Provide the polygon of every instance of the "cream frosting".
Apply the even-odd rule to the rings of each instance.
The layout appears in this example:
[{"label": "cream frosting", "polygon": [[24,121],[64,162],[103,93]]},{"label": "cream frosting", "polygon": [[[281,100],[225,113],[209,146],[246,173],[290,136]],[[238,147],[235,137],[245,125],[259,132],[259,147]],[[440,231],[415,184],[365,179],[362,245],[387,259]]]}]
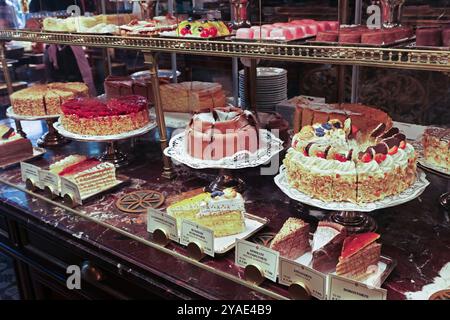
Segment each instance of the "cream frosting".
[{"label": "cream frosting", "polygon": [[231,193],[230,189],[225,189],[223,195],[211,198],[201,202],[197,216],[205,216],[215,214],[222,212],[235,211],[245,212],[245,202],[241,194],[235,192]]}]

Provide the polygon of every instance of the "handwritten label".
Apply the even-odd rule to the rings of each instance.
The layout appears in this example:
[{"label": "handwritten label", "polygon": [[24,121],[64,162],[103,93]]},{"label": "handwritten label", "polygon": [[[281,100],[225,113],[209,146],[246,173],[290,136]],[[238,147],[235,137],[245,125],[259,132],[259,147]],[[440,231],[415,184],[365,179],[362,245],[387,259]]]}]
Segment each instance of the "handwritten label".
[{"label": "handwritten label", "polygon": [[156,229],[160,229],[166,232],[169,239],[173,241],[178,242],[178,238],[177,223],[175,218],[161,211],[150,208],[149,207],[147,217],[147,231],[152,234]]},{"label": "handwritten label", "polygon": [[365,284],[349,279],[337,275],[329,274],[329,299],[332,300],[386,300],[387,294],[387,290],[379,288],[370,287]]},{"label": "handwritten label", "polygon": [[181,226],[181,234],[180,243],[187,246],[188,244],[192,242],[196,243],[203,249],[204,253],[214,258],[214,234],[213,230],[206,228],[188,220],[183,220]]},{"label": "handwritten label", "polygon": [[275,251],[263,246],[250,242],[243,240],[238,240],[237,238],[236,242],[235,259],[235,263],[241,267],[245,268],[248,265],[254,265],[259,267],[263,272],[265,277],[270,280],[275,282],[278,274],[278,270],[279,252]]},{"label": "handwritten label", "polygon": [[77,185],[71,181],[63,177],[61,177],[61,196],[65,196],[66,194],[71,196],[74,202],[81,205],[82,201],[80,193]]},{"label": "handwritten label", "polygon": [[31,164],[25,162],[21,162],[21,171],[22,181],[25,182],[30,179],[36,187],[42,188],[39,177],[39,174],[40,168]]},{"label": "handwritten label", "polygon": [[49,186],[53,193],[58,194],[60,193],[60,180],[58,176],[51,172],[46,170],[39,170],[39,178],[43,187]]},{"label": "handwritten label", "polygon": [[297,282],[302,282],[310,291],[312,296],[318,299],[322,300],[326,300],[326,294],[327,288],[326,284],[327,276],[313,269],[285,258],[280,257],[279,274],[279,283],[289,286],[290,285]]}]

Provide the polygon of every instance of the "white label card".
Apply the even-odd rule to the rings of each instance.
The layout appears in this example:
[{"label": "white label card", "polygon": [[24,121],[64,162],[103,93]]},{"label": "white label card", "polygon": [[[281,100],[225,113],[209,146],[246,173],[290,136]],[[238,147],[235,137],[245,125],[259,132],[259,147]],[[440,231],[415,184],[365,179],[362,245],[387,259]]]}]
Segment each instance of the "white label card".
[{"label": "white label card", "polygon": [[306,266],[300,264],[286,258],[280,257],[279,276],[279,283],[289,286],[290,285],[297,282],[302,282],[310,291],[312,296],[318,299],[322,300],[326,300],[327,281],[327,277],[326,275]]},{"label": "white label card", "polygon": [[40,168],[34,165],[25,162],[21,162],[21,171],[22,181],[25,182],[29,179],[30,180],[37,186],[41,189],[41,182],[40,184],[39,174]]},{"label": "white label card", "polygon": [[63,177],[61,177],[61,195],[63,198],[66,194],[70,195],[75,203],[82,204],[82,201],[80,193],[77,185],[71,181]]},{"label": "white label card", "polygon": [[337,275],[329,274],[329,299],[332,300],[386,300],[387,296],[387,290],[380,288],[370,287],[360,282],[349,279]]},{"label": "white label card", "polygon": [[187,220],[183,220],[181,226],[181,232],[180,243],[187,246],[191,242],[197,243],[202,249],[204,253],[214,258],[214,234],[213,230],[207,228],[199,225],[191,221]]},{"label": "white label card", "polygon": [[277,278],[278,270],[279,252],[273,250],[255,243],[243,240],[238,240],[237,238],[236,242],[235,259],[235,263],[241,267],[245,268],[248,265],[254,265],[259,267],[264,273],[264,277],[270,280],[275,282]]},{"label": "white label card", "polygon": [[45,170],[40,170],[39,173],[39,177],[41,182],[43,186],[44,187],[48,186],[55,193],[60,193],[60,181],[59,176],[49,171]]},{"label": "white label card", "polygon": [[166,232],[167,235],[170,240],[177,242],[179,241],[178,236],[177,226],[177,222],[175,218],[161,211],[149,207],[147,217],[147,231],[152,234],[156,229],[160,229]]}]

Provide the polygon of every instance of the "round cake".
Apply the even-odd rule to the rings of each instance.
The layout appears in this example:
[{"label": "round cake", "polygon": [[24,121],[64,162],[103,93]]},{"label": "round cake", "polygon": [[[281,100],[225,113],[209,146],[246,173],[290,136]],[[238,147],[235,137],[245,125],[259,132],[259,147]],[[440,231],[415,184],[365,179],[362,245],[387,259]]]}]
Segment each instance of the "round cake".
[{"label": "round cake", "polygon": [[386,124],[382,123],[372,131],[368,132],[359,128],[352,123],[351,119],[346,119],[343,123],[336,119],[325,122],[303,127],[301,131],[294,136],[292,147],[289,151],[284,161],[288,181],[292,187],[311,197],[328,202],[340,202],[367,203],[381,200],[387,197],[401,193],[416,182],[416,154],[413,146],[406,142],[406,137],[396,127],[388,129]]},{"label": "round cake", "polygon": [[229,157],[241,151],[246,151],[253,153],[257,151],[259,147],[259,132],[256,119],[252,113],[235,107],[226,107],[200,111],[193,116],[186,130],[186,143],[187,153],[195,158],[206,160],[219,160],[225,157]]},{"label": "round cake", "polygon": [[14,113],[18,115],[33,116],[57,115],[61,113],[61,106],[65,101],[79,97],[87,97],[89,94],[89,89],[84,83],[74,82],[69,83],[55,83],[36,85],[13,93],[10,98]]},{"label": "round cake", "polygon": [[61,123],[66,130],[74,133],[86,135],[100,135],[98,136],[119,134],[136,130],[145,126],[150,122],[149,113],[147,107],[147,100],[142,96],[130,95],[109,100],[106,104],[97,99],[82,98],[70,100],[62,105],[62,110]]}]

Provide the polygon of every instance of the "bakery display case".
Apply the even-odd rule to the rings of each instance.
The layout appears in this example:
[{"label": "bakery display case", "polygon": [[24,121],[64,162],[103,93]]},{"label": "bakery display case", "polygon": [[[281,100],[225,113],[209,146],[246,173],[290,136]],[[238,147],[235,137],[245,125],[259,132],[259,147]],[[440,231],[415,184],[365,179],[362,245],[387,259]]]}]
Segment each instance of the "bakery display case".
[{"label": "bakery display case", "polygon": [[[67,13],[35,18],[21,29],[7,25],[0,29],[0,59],[9,102],[5,118],[0,126],[0,161],[8,158],[0,173],[0,221],[1,249],[24,266],[19,280],[24,298],[50,298],[61,295],[67,298],[295,299],[318,299],[322,300],[430,298],[435,292],[424,291],[437,275],[448,278],[448,223],[450,137],[448,120],[450,59],[448,44],[449,20],[444,20],[445,1],[416,8],[413,0],[369,2],[341,0],[337,3],[298,1],[289,2],[219,1],[178,14],[176,0],[149,8],[139,1],[109,1],[113,14],[101,6],[68,8]],[[71,48],[79,66],[85,48],[102,52],[104,60],[101,88],[94,88],[81,67],[78,82],[51,81],[22,88],[14,86],[6,47],[12,41],[45,44],[46,65],[56,69],[62,48]],[[143,69],[131,74],[113,74],[113,61],[121,50],[135,53],[133,68],[141,58]],[[61,280],[67,266],[79,265],[87,288],[72,293]],[[198,77],[187,71],[194,58],[205,71]],[[424,91],[428,94],[418,109],[406,103]],[[215,76],[224,65],[228,77],[222,81],[207,81]],[[433,91],[440,91],[439,102],[429,98]],[[219,17],[222,11],[231,15],[230,23]]]}]

